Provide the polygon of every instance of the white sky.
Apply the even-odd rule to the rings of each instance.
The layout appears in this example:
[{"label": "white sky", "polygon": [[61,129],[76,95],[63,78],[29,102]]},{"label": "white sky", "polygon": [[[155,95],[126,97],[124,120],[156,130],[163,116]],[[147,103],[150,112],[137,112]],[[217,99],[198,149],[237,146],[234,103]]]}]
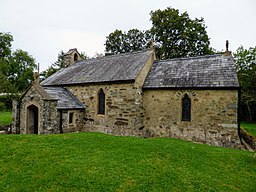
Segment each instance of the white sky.
[{"label": "white sky", "polygon": [[191,19],[203,17],[207,28],[208,35],[211,39],[211,46],[220,51],[225,49],[225,41],[228,39],[230,43],[230,50],[234,52],[241,44],[246,48],[256,46],[256,0],[90,0],[0,0],[0,32],[9,32],[14,36],[13,49],[22,49],[29,52],[40,64],[40,70],[44,70],[52,63],[57,60],[58,53],[62,50],[65,52],[72,48],[76,48],[90,56],[94,56],[97,53],[104,53],[104,44],[107,35],[116,29],[120,29],[126,31],[133,28],[137,28],[141,30],[149,29],[151,25],[149,12],[159,9],[164,9],[170,6],[183,12],[187,11]]}]

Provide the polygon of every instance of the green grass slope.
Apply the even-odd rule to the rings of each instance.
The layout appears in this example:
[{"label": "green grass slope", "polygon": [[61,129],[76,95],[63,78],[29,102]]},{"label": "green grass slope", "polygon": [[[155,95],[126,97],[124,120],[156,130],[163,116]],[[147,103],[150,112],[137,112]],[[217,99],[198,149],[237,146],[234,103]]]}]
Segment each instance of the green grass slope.
[{"label": "green grass slope", "polygon": [[113,136],[97,133],[74,133],[70,134],[46,135],[0,135],[0,191],[159,191],[256,191],[256,160],[253,153],[245,151],[215,147],[199,144],[195,144],[174,139],[164,138],[154,138],[148,139],[129,137],[121,137]]},{"label": "green grass slope", "polygon": [[256,137],[256,123],[250,123],[242,122],[241,125],[241,127],[251,134],[252,136]]}]

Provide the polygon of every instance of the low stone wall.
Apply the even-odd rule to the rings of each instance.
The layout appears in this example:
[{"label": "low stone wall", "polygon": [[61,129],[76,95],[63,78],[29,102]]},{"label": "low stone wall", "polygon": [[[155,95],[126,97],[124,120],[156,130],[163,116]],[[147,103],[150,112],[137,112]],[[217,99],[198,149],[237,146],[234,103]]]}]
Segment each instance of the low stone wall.
[{"label": "low stone wall", "polygon": [[254,150],[256,150],[256,138],[248,134],[245,130],[241,129],[240,132],[241,137],[249,146],[250,144],[250,147]]}]

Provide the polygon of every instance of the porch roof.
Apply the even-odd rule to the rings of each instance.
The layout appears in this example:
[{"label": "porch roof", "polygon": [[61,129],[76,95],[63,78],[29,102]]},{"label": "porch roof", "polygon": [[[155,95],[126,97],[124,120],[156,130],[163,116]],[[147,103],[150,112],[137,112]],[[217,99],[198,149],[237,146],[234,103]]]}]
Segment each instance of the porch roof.
[{"label": "porch roof", "polygon": [[85,109],[85,105],[78,100],[71,92],[66,89],[62,87],[43,87],[43,88],[52,99],[57,100],[58,100],[57,107],[57,109]]}]

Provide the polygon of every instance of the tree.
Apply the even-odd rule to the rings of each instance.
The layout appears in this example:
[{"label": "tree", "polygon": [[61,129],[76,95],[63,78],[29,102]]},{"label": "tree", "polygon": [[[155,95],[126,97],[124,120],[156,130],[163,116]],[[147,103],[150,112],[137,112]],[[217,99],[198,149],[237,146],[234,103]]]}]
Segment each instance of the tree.
[{"label": "tree", "polygon": [[150,15],[151,15],[152,26],[150,30],[144,31],[140,31],[136,29],[129,30],[127,33],[120,30],[116,30],[107,36],[105,46],[106,52],[113,54],[135,51],[144,49],[150,45],[150,41],[153,41],[155,44],[155,49],[157,58],[161,59],[165,59],[179,57],[190,56],[194,56],[213,53],[213,49],[209,47],[210,43],[209,38],[206,31],[206,27],[203,18],[194,20],[190,19],[188,13],[186,12],[180,14],[178,10],[173,8],[169,8],[162,10],[151,11]]},{"label": "tree", "polygon": [[148,33],[137,29],[132,29],[127,32],[123,32],[122,30],[116,30],[108,35],[106,38],[105,48],[108,55],[109,54],[115,54],[128,52],[141,50],[146,48],[147,45],[149,40],[148,39]]},{"label": "tree", "polygon": [[24,91],[32,80],[33,80],[33,70],[36,69],[36,66],[34,58],[28,54],[28,52],[21,50],[20,49],[13,52],[12,51],[11,49],[13,38],[9,33],[1,33],[0,31],[0,56],[1,54],[0,61],[0,73],[2,84],[1,82],[0,90],[1,92],[10,93],[15,93]]},{"label": "tree", "polygon": [[1,61],[2,59],[7,57],[11,55],[11,43],[13,40],[12,34],[11,36],[9,33],[4,33],[0,32],[0,57]]},{"label": "tree", "polygon": [[33,57],[28,54],[28,52],[19,49],[12,53],[12,54],[9,58],[7,64],[3,65],[1,69],[7,80],[10,84],[15,86],[16,90],[13,91],[17,92],[21,92],[25,90],[33,79],[33,72],[36,68],[37,66]]},{"label": "tree", "polygon": [[[241,99],[242,105],[246,106],[248,111],[249,116],[248,120],[251,121],[253,120],[252,113],[254,112],[251,109],[252,106],[256,106],[256,45],[255,47],[251,47],[248,49],[244,49],[243,46],[242,46],[237,49],[236,53],[234,53],[234,57],[236,64],[236,68],[238,76],[239,83],[241,87]],[[255,115],[256,111],[254,111]]]},{"label": "tree", "polygon": [[153,39],[156,44],[156,54],[159,59],[165,59],[177,57],[189,56],[193,56],[207,54],[211,53],[209,47],[210,43],[209,38],[206,31],[206,27],[203,18],[194,20],[190,19],[188,13],[186,12],[180,14],[179,10],[169,7],[164,10],[158,10],[150,12],[152,24],[151,32]]},{"label": "tree", "polygon": [[0,32],[0,77],[1,81],[0,88],[0,93],[1,93],[5,92],[7,84],[8,84],[6,77],[3,72],[3,67],[7,65],[8,60],[8,56],[9,58],[11,54],[11,42],[13,41],[13,37],[9,34],[8,33],[4,33]]}]

